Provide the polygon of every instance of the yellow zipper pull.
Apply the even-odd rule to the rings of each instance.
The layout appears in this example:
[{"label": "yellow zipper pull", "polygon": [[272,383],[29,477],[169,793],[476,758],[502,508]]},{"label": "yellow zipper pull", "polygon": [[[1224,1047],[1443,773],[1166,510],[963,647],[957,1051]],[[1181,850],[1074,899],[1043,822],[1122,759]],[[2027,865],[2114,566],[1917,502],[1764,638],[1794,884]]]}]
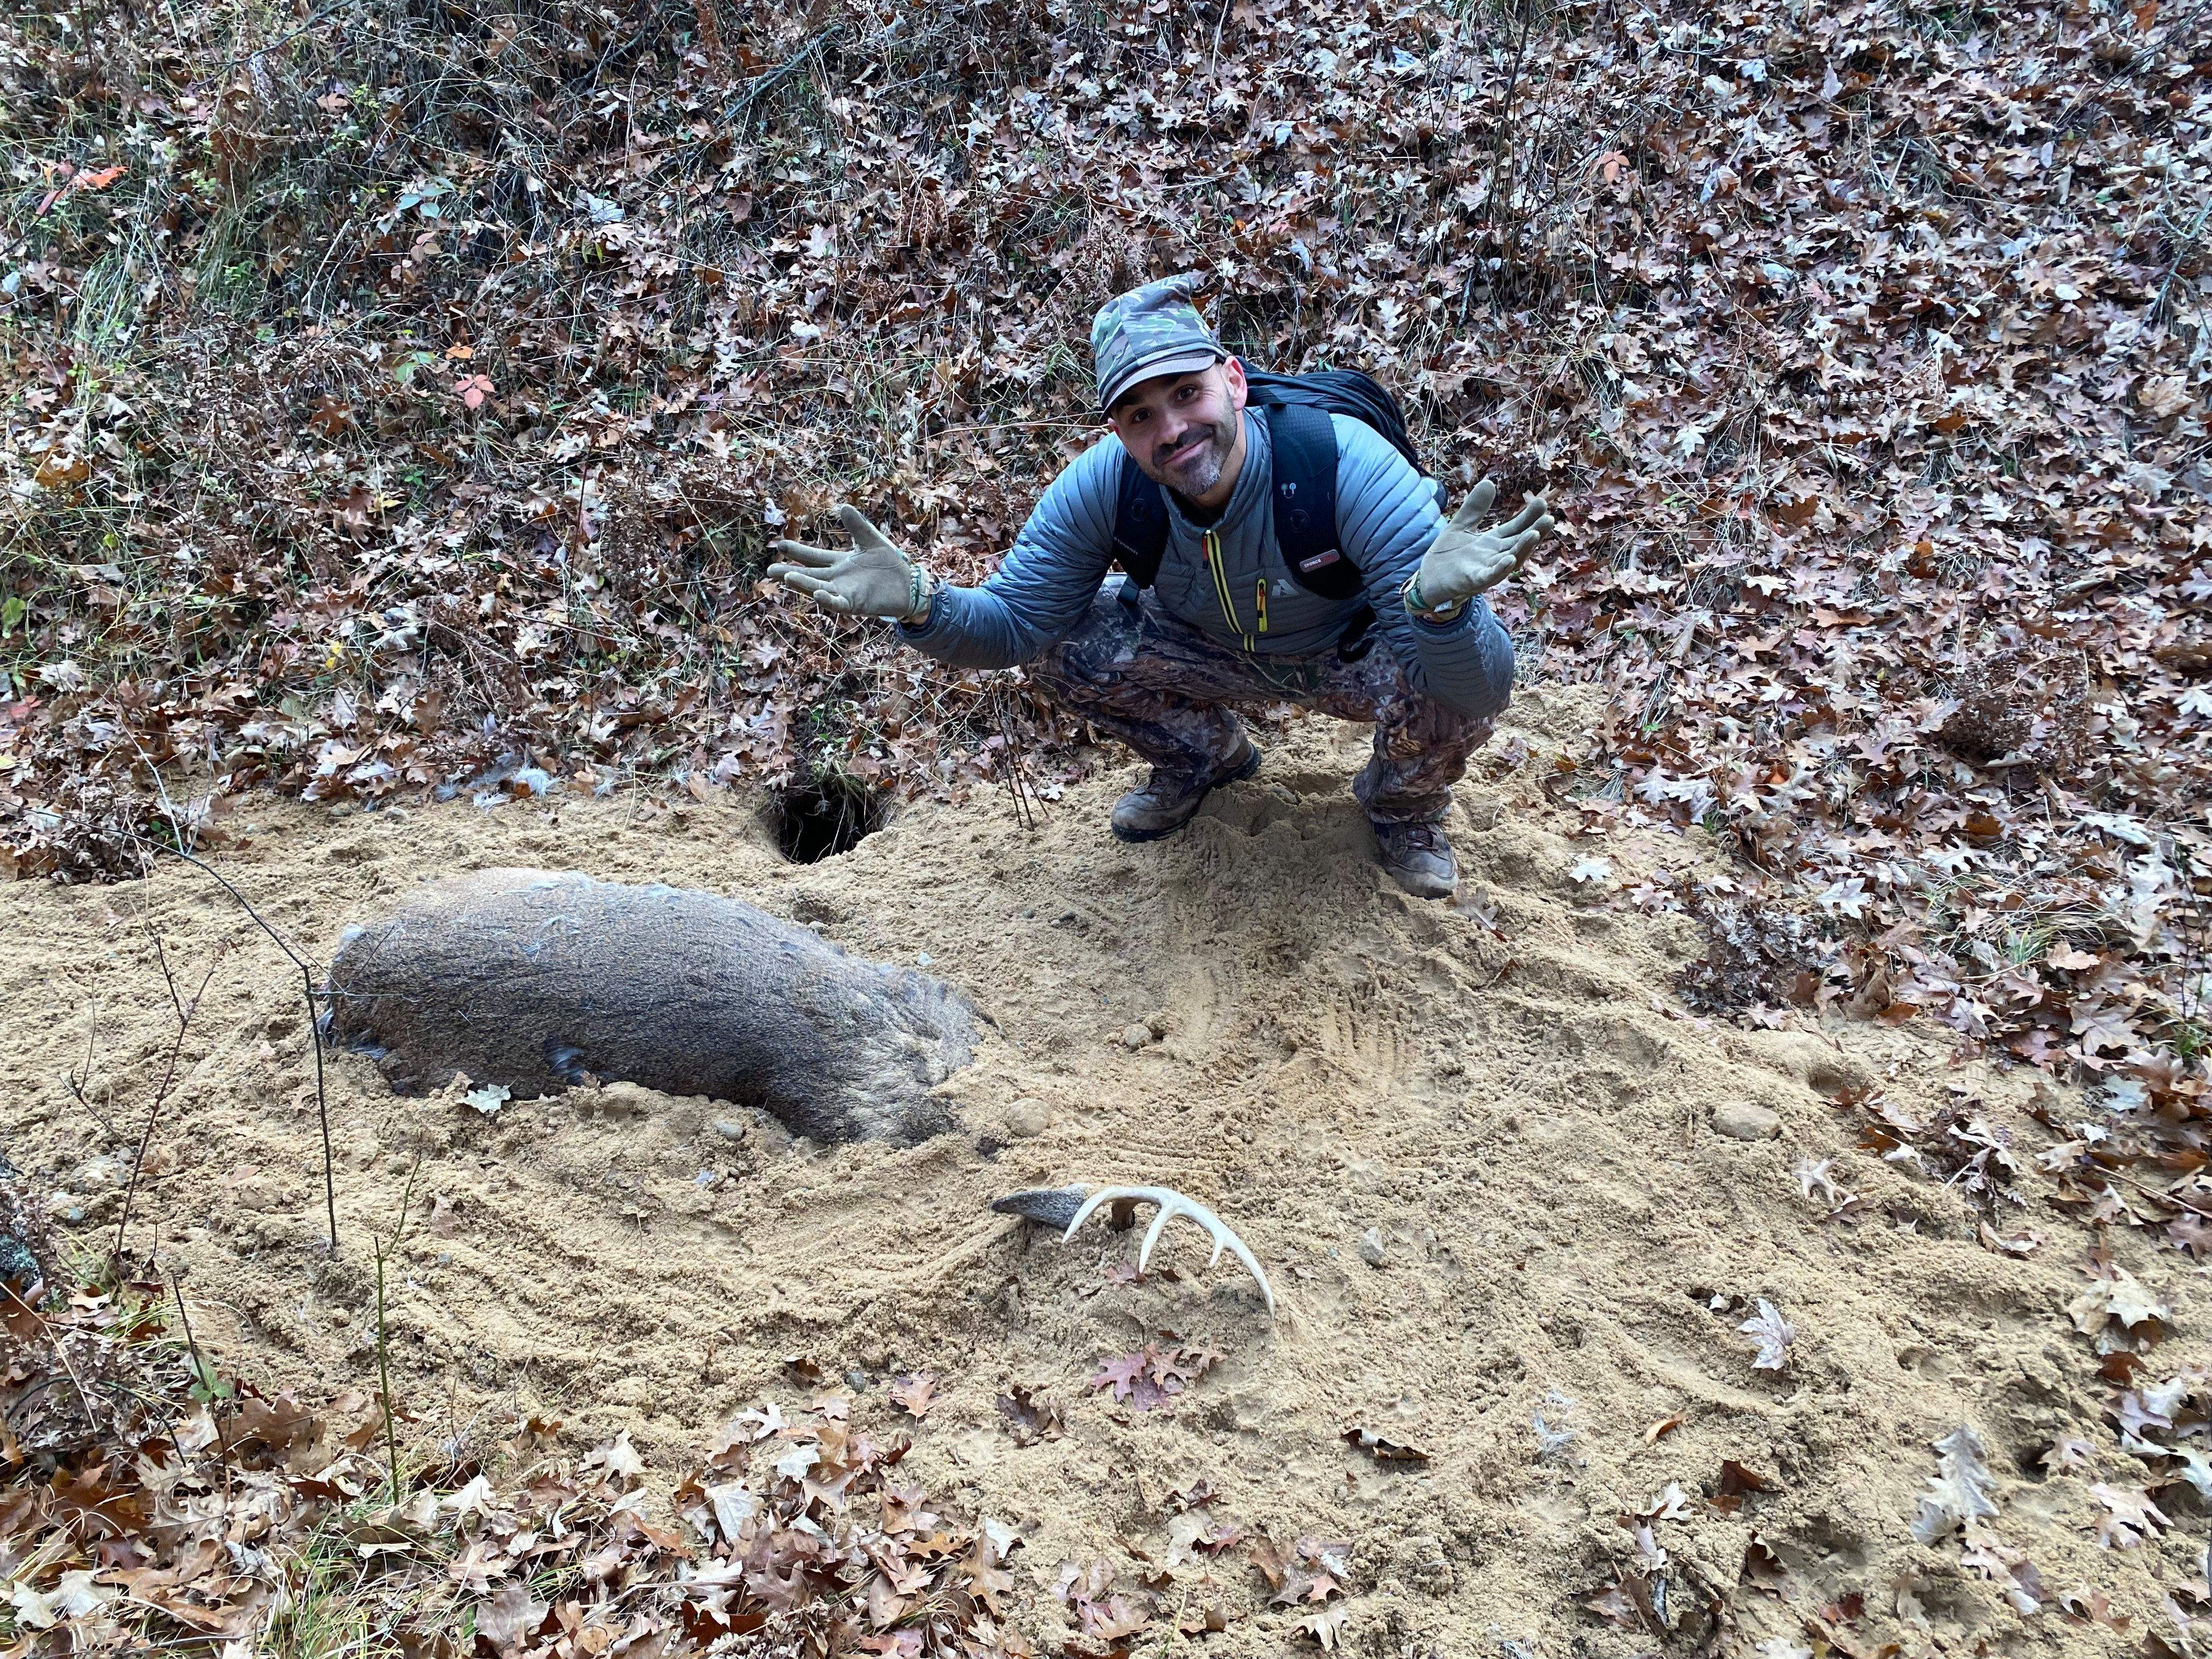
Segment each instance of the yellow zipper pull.
[{"label": "yellow zipper pull", "polygon": [[1257,613],[1258,631],[1262,634],[1267,632],[1267,586],[1266,577],[1262,574],[1255,586],[1255,606]]},{"label": "yellow zipper pull", "polygon": [[[1228,627],[1238,634],[1248,653],[1255,650],[1255,641],[1253,635],[1243,630],[1234,610],[1233,596],[1228,583],[1218,532],[1208,531],[1201,537],[1204,556],[1214,583],[1216,596]],[[1261,589],[1260,605],[1261,612],[1261,627],[1264,632],[1264,577]]]}]

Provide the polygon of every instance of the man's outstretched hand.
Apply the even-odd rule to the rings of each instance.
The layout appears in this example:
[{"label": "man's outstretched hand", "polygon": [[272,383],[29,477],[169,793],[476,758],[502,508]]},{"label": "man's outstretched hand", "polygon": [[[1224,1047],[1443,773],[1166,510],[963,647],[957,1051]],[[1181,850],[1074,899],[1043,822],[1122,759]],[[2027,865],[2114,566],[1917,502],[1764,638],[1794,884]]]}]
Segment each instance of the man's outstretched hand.
[{"label": "man's outstretched hand", "polygon": [[927,613],[931,581],[854,506],[841,503],[836,514],[854,543],[851,552],[842,552],[786,539],[774,544],[783,558],[768,567],[768,575],[813,599],[821,607],[841,614],[918,620]]},{"label": "man's outstretched hand", "polygon": [[1513,518],[1496,530],[1486,532],[1479,528],[1496,495],[1493,481],[1485,478],[1470,492],[1452,520],[1440,530],[1417,571],[1414,585],[1421,607],[1434,611],[1480,594],[1512,574],[1555,525],[1542,496],[1531,494]]}]

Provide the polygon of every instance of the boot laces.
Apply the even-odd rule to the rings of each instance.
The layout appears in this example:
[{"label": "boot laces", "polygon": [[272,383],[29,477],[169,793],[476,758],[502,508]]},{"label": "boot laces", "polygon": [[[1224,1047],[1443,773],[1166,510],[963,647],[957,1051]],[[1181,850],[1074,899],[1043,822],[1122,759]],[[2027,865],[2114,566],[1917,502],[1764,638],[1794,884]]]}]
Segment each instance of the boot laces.
[{"label": "boot laces", "polygon": [[1426,823],[1413,823],[1393,826],[1389,832],[1389,837],[1408,849],[1428,853],[1441,853],[1443,849],[1443,837],[1435,825]]}]

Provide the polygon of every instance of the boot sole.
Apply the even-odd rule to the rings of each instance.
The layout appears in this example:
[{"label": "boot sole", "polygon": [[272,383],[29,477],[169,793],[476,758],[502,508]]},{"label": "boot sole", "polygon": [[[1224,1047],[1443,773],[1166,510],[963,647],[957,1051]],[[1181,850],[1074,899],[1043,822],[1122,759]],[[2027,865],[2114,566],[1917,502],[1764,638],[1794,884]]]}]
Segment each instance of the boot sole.
[{"label": "boot sole", "polygon": [[1208,795],[1215,789],[1252,777],[1260,769],[1263,752],[1253,744],[1247,761],[1236,769],[1220,775],[1194,800],[1190,811],[1175,823],[1154,830],[1132,831],[1109,821],[1109,830],[1115,839],[1127,844],[1140,844],[1163,839],[1177,833],[1197,816]]},{"label": "boot sole", "polygon": [[1453,896],[1456,890],[1456,878],[1449,885],[1438,886],[1428,882],[1417,883],[1390,866],[1384,866],[1385,872],[1401,890],[1414,897],[1427,900],[1448,899]]},{"label": "boot sole", "polygon": [[1401,890],[1414,897],[1428,900],[1446,899],[1455,894],[1460,875],[1455,859],[1452,863],[1449,881],[1433,872],[1412,869],[1392,864],[1383,854],[1379,830],[1376,836],[1378,860],[1385,872]]}]

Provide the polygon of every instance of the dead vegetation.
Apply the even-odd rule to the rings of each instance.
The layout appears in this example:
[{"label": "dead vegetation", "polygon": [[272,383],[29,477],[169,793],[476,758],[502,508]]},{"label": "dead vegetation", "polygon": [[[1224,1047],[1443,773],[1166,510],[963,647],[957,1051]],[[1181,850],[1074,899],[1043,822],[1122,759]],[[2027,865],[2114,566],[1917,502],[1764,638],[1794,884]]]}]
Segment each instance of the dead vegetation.
[{"label": "dead vegetation", "polygon": [[1806,916],[1767,904],[1693,894],[1689,906],[1707,942],[1705,956],[1685,967],[1678,981],[1685,1004],[1701,1012],[1728,1015],[1813,1004],[1821,987],[1828,950],[1820,943],[1816,928]]},{"label": "dead vegetation", "polygon": [[217,1375],[166,1321],[161,1284],[110,1279],[0,1304],[9,1344],[1,1389],[0,1569],[12,1589],[0,1626],[15,1653],[216,1652],[234,1643],[274,1653],[433,1656],[703,1652],[808,1655],[869,1650],[963,1659],[1033,1650],[1000,1623],[1012,1534],[942,1511],[892,1474],[908,1443],[862,1432],[848,1421],[850,1396],[831,1396],[787,1419],[775,1406],[740,1416],[665,1503],[644,1491],[644,1463],[623,1435],[580,1456],[561,1451],[559,1421],[532,1416],[498,1437],[380,1462],[392,1419],[356,1393],[316,1409]]},{"label": "dead vegetation", "polygon": [[[849,495],[956,579],[988,569],[1049,473],[1087,436],[1086,319],[1119,286],[1188,264],[1219,271],[1225,335],[1268,368],[1358,363],[1398,390],[1440,475],[1547,489],[1568,533],[1500,602],[1533,669],[1607,689],[1571,791],[1591,828],[1710,833],[1740,860],[1733,890],[1654,890],[1710,941],[1680,988],[1699,1012],[1764,1018],[1792,1004],[1945,1022],[1963,1042],[2094,1087],[2094,1133],[2052,1110],[2045,1167],[2086,1224],[2212,1253],[2204,1112],[2212,1034],[2208,852],[2206,214],[2212,185],[2201,9],[2093,0],[1997,11],[1850,4],[1823,10],[1237,3],[1128,14],[1067,5],[526,4],[15,13],[0,23],[5,504],[0,504],[0,873],[82,883],[139,876],[152,848],[217,839],[229,804],[264,785],[349,810],[465,792],[489,811],[647,778],[709,796],[738,778],[783,784],[829,852],[880,794],[1071,773],[1082,735],[1020,688],[950,673],[754,590],[766,541]],[[857,1595],[898,1651],[974,1651],[996,1636],[997,1544],[964,1521],[928,1532],[834,1411],[716,1451],[672,1523],[641,1520],[622,1448],[565,1462],[523,1424],[500,1464],[439,1466],[389,1505],[361,1423],[222,1383],[163,1329],[160,1285],[116,1273],[69,1303],[38,1206],[9,1191],[8,1509],[19,1633],[65,1616],[117,1644],[309,1627],[520,1650],[543,1638],[594,1652],[672,1632],[769,1651],[833,1645]],[[2100,1255],[2078,1310],[2144,1477],[2099,1481],[2112,1548],[2139,1545],[2207,1487],[2203,1378],[2136,1379],[2166,1322],[2159,1298]],[[1968,1100],[1926,1121],[1869,1113],[1864,1150],[1923,1166],[1973,1200],[1990,1250],[2021,1255],[2011,1142]],[[1589,1611],[1643,1637],[1721,1626],[1702,1580],[1668,1579],[1662,1540],[1687,1509],[1624,1515],[1620,1563]],[[1964,1569],[2089,1626],[2115,1620],[2090,1588],[2045,1594],[1972,1504],[1978,1444],[1935,1448],[1935,1519],[1960,1530]],[[1309,1539],[1259,1558],[1329,1647],[1340,1546]],[[1086,1637],[1119,1640],[1142,1598],[1094,1566],[1055,1591]],[[1160,1405],[1194,1372],[1167,1349],[1109,1386]],[[773,1593],[679,1588],[684,1551],[708,1578],[750,1550]],[[1056,1438],[1064,1409],[1016,1384],[1004,1410],[1018,1438]],[[94,1572],[124,1516],[165,1551]],[[712,1497],[748,1459],[765,1464],[750,1519]],[[1839,1601],[1807,1629],[1840,1652],[1860,1609]],[[1210,1591],[1174,1616],[1184,1635],[1214,1628]],[[1755,1539],[1741,1580],[1774,1583],[1781,1565]]]},{"label": "dead vegetation", "polygon": [[[1440,474],[1547,488],[1570,526],[1558,553],[1501,599],[1531,664],[1608,686],[1613,710],[1584,766],[1617,818],[1708,827],[1858,958],[1858,1003],[1929,1014],[2043,1066],[2102,1071],[2203,1050],[2203,955],[2166,918],[2202,900],[2209,696],[2203,687],[2206,99],[2187,8],[2040,5],[2017,15],[1854,5],[1818,15],[1572,6],[1321,11],[1249,0],[1205,16],[966,4],[737,12],[714,3],[266,15],[247,5],[158,14],[121,31],[15,18],[7,41],[9,498],[0,587],[0,831],[17,873],[100,880],[141,867],[131,838],[206,837],[238,792],[262,781],[362,805],[465,788],[488,805],[638,777],[932,791],[1067,771],[1080,735],[1011,680],[1003,693],[754,592],[764,542],[849,495],[955,578],[988,568],[1048,472],[1087,437],[1086,319],[1116,287],[1174,265],[1215,268],[1230,340],[1272,368],[1356,362],[1396,386]],[[2129,972],[2109,987],[2057,963],[2106,951]]]}]

